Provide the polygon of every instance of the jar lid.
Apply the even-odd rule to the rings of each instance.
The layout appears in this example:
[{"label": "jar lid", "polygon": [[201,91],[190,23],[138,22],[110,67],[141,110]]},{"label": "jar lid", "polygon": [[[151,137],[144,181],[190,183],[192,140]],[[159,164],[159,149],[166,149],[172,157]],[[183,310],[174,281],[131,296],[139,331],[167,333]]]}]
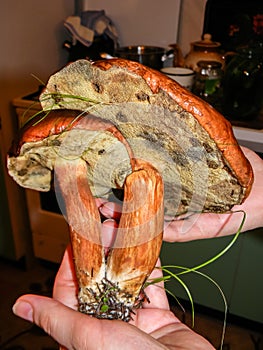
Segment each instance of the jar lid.
[{"label": "jar lid", "polygon": [[213,41],[212,40],[212,35],[207,33],[203,35],[203,40],[194,42],[193,44],[196,46],[209,49],[215,49],[221,46],[221,43]]}]

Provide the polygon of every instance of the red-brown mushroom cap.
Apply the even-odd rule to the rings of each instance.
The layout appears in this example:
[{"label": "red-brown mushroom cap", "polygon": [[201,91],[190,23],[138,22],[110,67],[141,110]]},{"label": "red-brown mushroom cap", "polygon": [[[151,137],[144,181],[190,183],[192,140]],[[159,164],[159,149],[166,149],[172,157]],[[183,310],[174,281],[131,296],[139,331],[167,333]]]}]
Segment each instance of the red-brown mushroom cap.
[{"label": "red-brown mushroom cap", "polygon": [[129,143],[135,156],[145,160],[152,164],[162,174],[165,185],[165,211],[167,215],[179,215],[189,210],[194,211],[201,211],[224,212],[230,210],[233,205],[242,203],[249,193],[253,182],[253,171],[236,140],[230,123],[212,107],[183,88],[173,80],[158,72],[136,62],[120,59],[113,59],[91,63],[86,60],[79,60],[68,65],[58,72],[51,76],[40,98],[43,108],[69,108],[83,110],[90,110],[95,114],[113,123]]}]

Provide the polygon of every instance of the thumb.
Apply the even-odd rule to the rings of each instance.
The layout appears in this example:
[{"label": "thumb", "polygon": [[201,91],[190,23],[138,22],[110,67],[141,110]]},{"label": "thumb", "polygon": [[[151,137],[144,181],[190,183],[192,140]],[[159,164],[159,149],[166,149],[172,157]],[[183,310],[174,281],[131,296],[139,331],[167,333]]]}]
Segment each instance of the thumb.
[{"label": "thumb", "polygon": [[101,341],[101,335],[98,334],[100,328],[98,324],[98,320],[91,318],[72,309],[51,298],[33,295],[24,295],[18,299],[13,307],[14,314],[26,320],[34,323],[40,327],[56,341],[65,347],[69,350],[78,349],[86,349],[93,350],[101,348],[101,344],[98,343]]},{"label": "thumb", "polygon": [[49,334],[57,342],[69,350],[93,350],[104,349],[113,350],[117,349],[130,350],[141,348],[148,350],[165,349],[154,338],[135,327],[122,321],[112,320],[100,320],[88,316],[72,309],[62,304],[58,301],[50,298],[34,295],[24,295],[18,299],[13,307],[13,311],[16,315],[36,324]]}]

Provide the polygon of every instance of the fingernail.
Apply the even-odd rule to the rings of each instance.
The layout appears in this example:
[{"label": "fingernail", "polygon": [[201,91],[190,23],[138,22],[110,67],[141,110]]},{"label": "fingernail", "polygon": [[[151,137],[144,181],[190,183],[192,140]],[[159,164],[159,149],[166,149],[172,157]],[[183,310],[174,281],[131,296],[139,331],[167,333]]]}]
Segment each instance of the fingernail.
[{"label": "fingernail", "polygon": [[113,224],[114,228],[116,226],[117,227],[118,226],[116,220],[115,220],[111,218],[107,218],[109,219],[105,219],[103,222],[103,224],[107,223],[105,224],[109,223],[112,224],[113,222],[114,226]]},{"label": "fingernail", "polygon": [[28,321],[33,322],[33,309],[31,304],[25,301],[21,300],[15,303],[12,309],[14,314]]}]

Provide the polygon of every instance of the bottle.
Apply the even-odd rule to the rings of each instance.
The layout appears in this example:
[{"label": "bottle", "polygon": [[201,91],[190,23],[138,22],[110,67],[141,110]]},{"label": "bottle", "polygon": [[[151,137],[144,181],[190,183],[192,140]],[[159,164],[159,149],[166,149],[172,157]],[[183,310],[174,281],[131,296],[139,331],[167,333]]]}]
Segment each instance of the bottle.
[{"label": "bottle", "polygon": [[209,103],[216,108],[220,109],[222,96],[221,82],[223,77],[222,64],[217,61],[199,61],[197,64],[198,68],[192,92]]}]

